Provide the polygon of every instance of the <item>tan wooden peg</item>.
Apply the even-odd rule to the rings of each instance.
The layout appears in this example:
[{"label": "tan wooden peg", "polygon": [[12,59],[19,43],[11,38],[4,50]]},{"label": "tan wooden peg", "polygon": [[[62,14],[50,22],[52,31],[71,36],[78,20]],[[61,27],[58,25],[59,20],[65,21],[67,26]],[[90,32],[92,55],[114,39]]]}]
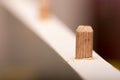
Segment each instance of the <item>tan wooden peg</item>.
[{"label": "tan wooden peg", "polygon": [[40,19],[47,19],[49,17],[51,9],[50,11],[50,7],[51,8],[49,0],[41,0],[40,3]]},{"label": "tan wooden peg", "polygon": [[88,58],[92,57],[93,43],[93,30],[91,26],[87,26],[81,25],[76,29],[76,59],[79,59]]}]

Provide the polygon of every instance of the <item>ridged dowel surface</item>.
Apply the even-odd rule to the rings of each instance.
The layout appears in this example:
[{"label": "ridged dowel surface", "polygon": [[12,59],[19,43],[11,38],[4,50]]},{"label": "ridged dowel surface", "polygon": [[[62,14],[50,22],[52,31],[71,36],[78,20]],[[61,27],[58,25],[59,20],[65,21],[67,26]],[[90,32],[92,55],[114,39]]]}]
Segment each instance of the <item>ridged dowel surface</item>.
[{"label": "ridged dowel surface", "polygon": [[79,26],[76,31],[76,59],[88,58],[92,57],[93,41],[93,30],[91,26]]}]

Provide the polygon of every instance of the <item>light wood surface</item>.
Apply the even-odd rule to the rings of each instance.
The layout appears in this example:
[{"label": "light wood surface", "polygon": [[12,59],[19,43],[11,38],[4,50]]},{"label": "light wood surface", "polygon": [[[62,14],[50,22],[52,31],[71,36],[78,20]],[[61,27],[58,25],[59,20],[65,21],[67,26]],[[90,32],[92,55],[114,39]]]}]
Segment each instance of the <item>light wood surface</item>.
[{"label": "light wood surface", "polygon": [[[40,22],[38,19],[37,13],[40,13],[37,11],[38,9],[34,3],[33,2],[29,2],[29,3],[25,0],[3,0],[3,4],[6,9],[12,14],[20,21],[24,23],[26,26],[26,28],[30,29],[30,30],[47,44],[50,49],[55,51],[55,53],[53,53],[47,52],[51,54],[52,54],[57,57],[57,56],[61,58],[63,62],[70,66],[77,74],[85,80],[120,80],[120,71],[115,68],[101,57],[94,51],[93,52],[92,58],[91,60],[87,59],[75,59],[75,36],[71,30],[64,24],[54,15],[49,19],[43,22]],[[52,69],[48,66],[44,73],[42,73],[42,77],[43,75],[45,76],[50,75],[46,72],[50,72],[50,74],[51,74],[52,71],[48,71]],[[43,61],[42,64],[46,65],[51,63],[44,62]],[[59,72],[56,72],[52,74],[55,75]],[[56,61],[58,59],[56,58],[52,60]],[[43,68],[40,67],[41,70],[45,69]],[[66,69],[67,71],[67,68],[63,68],[63,70]],[[56,63],[51,64],[54,65],[56,65]],[[62,71],[60,72],[64,75]],[[56,70],[59,70],[59,68],[57,67],[58,69]],[[43,60],[44,61],[48,60],[45,58],[47,60]],[[45,51],[47,51],[46,48]],[[42,60],[42,59],[40,60],[41,62]],[[69,71],[68,74],[70,73]],[[41,53],[40,55],[42,55]],[[53,70],[53,67],[52,68]]]}]

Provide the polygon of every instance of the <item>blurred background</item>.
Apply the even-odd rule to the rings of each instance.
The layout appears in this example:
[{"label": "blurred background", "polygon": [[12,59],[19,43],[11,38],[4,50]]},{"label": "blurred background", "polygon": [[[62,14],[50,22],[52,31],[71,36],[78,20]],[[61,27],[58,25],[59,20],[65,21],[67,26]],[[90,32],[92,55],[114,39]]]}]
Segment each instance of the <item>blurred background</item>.
[{"label": "blurred background", "polygon": [[[118,0],[49,0],[50,3],[52,7],[52,13],[54,14],[63,22],[75,33],[76,28],[81,24],[82,25],[92,25],[92,26],[94,30],[94,50],[105,59],[119,69],[120,69],[120,1]],[[6,54],[3,57],[4,53],[9,53],[9,51],[11,51],[13,47],[12,46],[8,46],[8,44],[11,44],[10,41],[14,40],[10,38],[13,36],[9,36],[7,30],[10,30],[12,35],[13,34],[14,34],[11,28],[9,27],[2,27],[6,25],[8,26],[10,23],[10,21],[11,20],[6,20],[6,17],[8,17],[7,11],[4,11],[2,6],[0,4],[0,54],[1,52],[0,56],[2,56],[0,59],[1,62],[5,56],[9,55],[11,54]],[[37,0],[31,0],[29,1],[35,2],[39,0]],[[20,23],[16,23],[16,25],[20,26],[22,25],[17,25]],[[16,45],[16,43],[12,42],[13,43]],[[19,32],[19,28],[17,31]],[[11,21],[13,24],[14,22]],[[28,36],[27,33],[26,36]],[[30,36],[29,39],[31,39]],[[8,18],[10,19],[10,17]],[[17,34],[16,36],[18,36]],[[32,45],[34,45],[33,43]]]},{"label": "blurred background", "polygon": [[120,1],[118,0],[73,0],[52,0],[53,6],[54,6],[53,9],[55,10],[53,10],[60,19],[72,29],[75,34],[75,29],[79,26],[77,25],[83,24],[88,25],[92,25],[94,30],[94,50],[105,59],[117,67],[120,68],[120,5]]}]

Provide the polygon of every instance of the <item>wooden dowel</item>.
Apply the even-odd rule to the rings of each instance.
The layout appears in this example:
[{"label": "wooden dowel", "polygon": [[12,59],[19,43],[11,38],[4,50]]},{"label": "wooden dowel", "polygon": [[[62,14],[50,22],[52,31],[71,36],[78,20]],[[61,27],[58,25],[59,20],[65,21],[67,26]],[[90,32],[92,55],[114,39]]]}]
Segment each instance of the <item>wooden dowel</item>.
[{"label": "wooden dowel", "polygon": [[41,0],[40,3],[40,17],[41,19],[45,19],[49,17],[50,13],[50,4],[49,0]]},{"label": "wooden dowel", "polygon": [[88,58],[92,57],[93,43],[93,30],[91,26],[84,26],[82,25],[78,27],[76,31],[76,59]]}]

